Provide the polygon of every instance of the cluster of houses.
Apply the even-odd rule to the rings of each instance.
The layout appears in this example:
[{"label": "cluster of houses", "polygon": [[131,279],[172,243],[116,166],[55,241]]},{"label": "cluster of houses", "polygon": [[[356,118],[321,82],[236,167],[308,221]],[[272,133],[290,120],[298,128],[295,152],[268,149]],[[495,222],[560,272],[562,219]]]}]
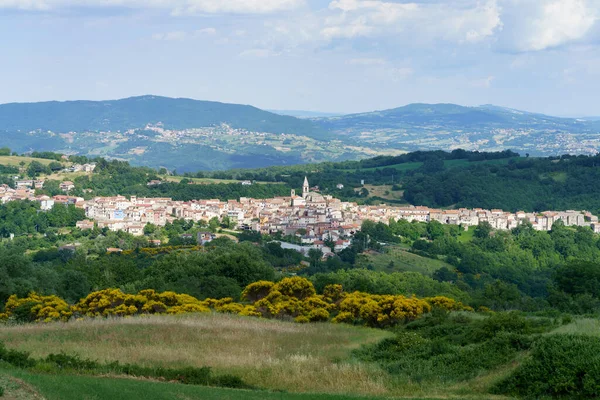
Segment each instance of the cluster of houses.
[{"label": "cluster of houses", "polygon": [[[251,230],[269,234],[278,233],[296,236],[303,245],[302,251],[307,251],[311,248],[319,248],[326,253],[332,250],[339,251],[349,246],[351,238],[360,228],[364,220],[389,223],[389,219],[426,222],[438,221],[443,224],[460,225],[464,227],[475,226],[482,222],[488,222],[493,228],[501,230],[513,229],[524,222],[529,222],[537,230],[551,230],[553,224],[560,220],[567,226],[588,226],[600,234],[600,225],[597,217],[586,211],[550,211],[539,213],[516,212],[512,213],[501,210],[471,209],[442,210],[416,206],[396,207],[385,205],[370,206],[347,202],[322,194],[311,188],[305,178],[301,196],[292,189],[290,196],[265,199],[243,198],[237,200],[221,201],[217,199],[207,200],[175,201],[170,198],[141,198],[134,196],[97,197],[90,200],[64,195],[52,197],[42,196],[35,197],[31,188],[12,189],[4,185],[0,187],[0,198],[40,200],[42,210],[51,209],[55,203],[72,204],[85,210],[88,220],[77,222],[80,229],[107,228],[113,231],[125,231],[133,235],[143,235],[146,224],[161,226],[176,219],[208,222],[214,217],[221,221],[226,217],[232,226],[239,230]],[[335,249],[325,248],[325,242],[334,244]]]},{"label": "cluster of houses", "polygon": [[90,173],[94,171],[96,167],[96,163],[88,163],[84,164],[74,164],[68,167],[63,170],[65,172],[83,172]]},{"label": "cluster of houses", "polygon": [[[195,221],[208,221],[214,218],[221,220],[226,217],[235,228],[241,230],[251,230],[269,234],[280,232],[284,235],[294,235],[299,237],[305,251],[313,247],[328,251],[324,245],[326,241],[335,243],[335,250],[340,250],[349,246],[351,237],[359,230],[363,220],[388,223],[390,219],[426,222],[437,221],[443,224],[461,225],[465,227],[474,226],[487,221],[493,228],[503,230],[511,229],[524,222],[529,222],[536,230],[550,230],[555,222],[560,220],[567,226],[588,226],[600,233],[599,218],[586,211],[549,211],[541,213],[507,212],[500,210],[471,209],[443,210],[415,206],[395,207],[386,205],[368,206],[340,200],[311,190],[306,178],[300,196],[293,189],[290,196],[265,199],[241,198],[237,200],[221,201],[217,199],[207,200],[175,201],[170,198],[140,198],[133,196],[98,197],[87,201],[67,196],[61,196],[60,202],[69,202],[85,209],[86,216],[96,223],[98,227],[118,231],[122,230],[134,235],[142,235],[146,224],[162,226],[176,219],[183,219]],[[93,221],[79,221],[78,226],[83,229],[93,228]]]},{"label": "cluster of houses", "polygon": [[17,186],[16,188],[12,188],[5,184],[0,185],[0,202],[5,203],[10,201],[23,200],[36,200],[34,184],[32,182],[32,186]]}]

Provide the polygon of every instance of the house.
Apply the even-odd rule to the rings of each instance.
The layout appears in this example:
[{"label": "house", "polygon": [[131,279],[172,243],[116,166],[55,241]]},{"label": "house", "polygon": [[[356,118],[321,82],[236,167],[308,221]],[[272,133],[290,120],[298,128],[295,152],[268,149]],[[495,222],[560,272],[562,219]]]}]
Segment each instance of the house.
[{"label": "house", "polygon": [[19,180],[15,182],[15,185],[17,189],[32,188],[33,188],[34,185],[34,181],[32,180]]},{"label": "house", "polygon": [[94,228],[94,221],[88,220],[81,220],[83,221],[79,221],[76,223],[76,227],[82,230],[90,230]]},{"label": "house", "polygon": [[158,180],[152,180],[147,183],[147,186],[157,186],[162,184],[162,181]]},{"label": "house", "polygon": [[46,196],[40,198],[40,209],[44,211],[47,211],[52,209],[55,203],[55,200],[50,198]]},{"label": "house", "polygon": [[245,180],[241,182],[241,185],[246,186],[252,185],[252,182],[248,180]]},{"label": "house", "polygon": [[89,173],[93,172],[96,167],[96,164],[94,163],[90,163],[88,164],[84,164],[82,167],[83,171]]},{"label": "house", "polygon": [[343,189],[344,187],[344,185],[340,183],[336,185],[336,188],[339,189]]},{"label": "house", "polygon": [[68,244],[58,247],[58,250],[61,251],[66,251],[75,252],[77,248],[82,244],[79,243],[71,243],[73,244]]},{"label": "house", "polygon": [[134,236],[142,236],[144,233],[144,225],[138,224],[132,224],[127,226],[127,232],[130,234]]},{"label": "house", "polygon": [[161,245],[162,244],[161,240],[155,239],[148,241],[151,246],[155,246],[157,247]]},{"label": "house", "polygon": [[203,245],[210,242],[216,238],[216,234],[215,236],[212,232],[198,232],[197,236],[197,240],[198,244],[202,244]]},{"label": "house", "polygon": [[107,252],[110,253],[119,253],[123,252],[123,250],[119,248],[107,248]]},{"label": "house", "polygon": [[64,192],[67,192],[75,188],[75,186],[73,182],[69,181],[65,181],[60,183],[59,188],[61,190]]}]

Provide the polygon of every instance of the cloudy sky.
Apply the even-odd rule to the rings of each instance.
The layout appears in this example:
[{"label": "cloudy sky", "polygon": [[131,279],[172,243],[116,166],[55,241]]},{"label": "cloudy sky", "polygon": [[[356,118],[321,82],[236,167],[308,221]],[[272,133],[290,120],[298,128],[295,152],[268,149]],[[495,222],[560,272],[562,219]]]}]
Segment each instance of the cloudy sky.
[{"label": "cloudy sky", "polygon": [[558,115],[600,115],[600,0],[181,0],[0,0],[0,102],[83,99],[110,99],[149,94],[251,104],[262,108],[344,112],[354,112],[390,108],[414,102],[451,102],[465,105],[494,104]]}]

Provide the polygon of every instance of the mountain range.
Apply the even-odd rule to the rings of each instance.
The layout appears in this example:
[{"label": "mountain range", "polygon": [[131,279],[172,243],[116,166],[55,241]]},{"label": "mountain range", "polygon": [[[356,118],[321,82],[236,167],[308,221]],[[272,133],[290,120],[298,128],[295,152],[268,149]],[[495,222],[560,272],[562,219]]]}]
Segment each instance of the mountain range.
[{"label": "mountain range", "polygon": [[0,136],[4,144],[16,151],[43,150],[123,159],[139,165],[162,166],[180,171],[203,169],[211,170],[364,158],[379,154],[398,154],[405,151],[461,148],[469,150],[497,150],[510,149],[534,155],[544,155],[568,153],[595,153],[600,147],[600,121],[590,118],[561,118],[490,105],[468,107],[452,104],[411,104],[393,109],[338,116],[322,113],[295,111],[265,111],[252,106],[147,95],[118,100],[23,103],[0,104]]}]

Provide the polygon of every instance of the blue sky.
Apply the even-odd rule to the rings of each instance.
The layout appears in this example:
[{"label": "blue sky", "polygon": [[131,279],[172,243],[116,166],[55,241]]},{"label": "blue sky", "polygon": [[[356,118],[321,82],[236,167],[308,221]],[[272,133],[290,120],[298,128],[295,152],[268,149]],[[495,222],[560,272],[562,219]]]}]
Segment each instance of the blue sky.
[{"label": "blue sky", "polygon": [[600,115],[600,0],[423,0],[419,1],[365,0],[0,0],[0,102],[85,99],[99,100],[151,94],[249,104],[268,109],[295,109],[336,112],[356,112],[395,107],[414,102],[451,102],[465,105],[494,104],[557,115]]}]

